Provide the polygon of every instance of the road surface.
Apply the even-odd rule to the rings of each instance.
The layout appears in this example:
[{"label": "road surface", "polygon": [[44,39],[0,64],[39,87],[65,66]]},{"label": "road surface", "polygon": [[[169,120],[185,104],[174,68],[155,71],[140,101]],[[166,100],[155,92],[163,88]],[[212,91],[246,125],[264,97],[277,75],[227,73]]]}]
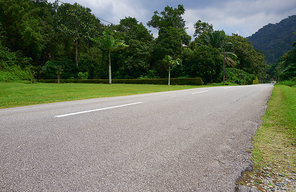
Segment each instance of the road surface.
[{"label": "road surface", "polygon": [[250,157],[251,139],[260,123],[260,117],[265,111],[267,102],[274,86],[270,84],[262,85],[215,87],[118,97],[83,100],[5,109],[0,109],[0,191],[162,191],[234,191],[236,181],[246,169],[250,169],[251,163]]}]

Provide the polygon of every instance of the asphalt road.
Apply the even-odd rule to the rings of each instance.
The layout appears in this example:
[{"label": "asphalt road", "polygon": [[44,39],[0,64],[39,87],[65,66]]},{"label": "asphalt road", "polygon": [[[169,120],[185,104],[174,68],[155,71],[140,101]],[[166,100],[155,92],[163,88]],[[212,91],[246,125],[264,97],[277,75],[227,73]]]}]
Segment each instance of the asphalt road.
[{"label": "asphalt road", "polygon": [[269,83],[265,85],[204,88],[130,96],[84,100],[5,109],[0,109],[0,191],[163,191],[234,191],[236,181],[244,170],[249,169],[251,165],[250,154],[247,150],[251,148],[251,139],[257,128],[273,88]]}]

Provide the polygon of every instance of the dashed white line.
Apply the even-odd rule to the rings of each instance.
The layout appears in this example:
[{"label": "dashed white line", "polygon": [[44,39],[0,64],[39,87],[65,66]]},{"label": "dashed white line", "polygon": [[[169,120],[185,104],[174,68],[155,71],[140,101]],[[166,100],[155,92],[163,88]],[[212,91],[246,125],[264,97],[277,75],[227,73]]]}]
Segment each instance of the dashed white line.
[{"label": "dashed white line", "polygon": [[137,102],[135,103],[126,104],[122,105],[114,106],[103,108],[95,109],[91,110],[83,111],[72,113],[60,115],[54,116],[58,118],[60,117],[63,117],[75,115],[87,113],[99,111],[111,109],[123,107],[134,105],[140,104],[144,102]]},{"label": "dashed white line", "polygon": [[192,93],[193,95],[196,94],[205,93],[210,91],[208,90],[204,90],[206,91],[203,91]]}]

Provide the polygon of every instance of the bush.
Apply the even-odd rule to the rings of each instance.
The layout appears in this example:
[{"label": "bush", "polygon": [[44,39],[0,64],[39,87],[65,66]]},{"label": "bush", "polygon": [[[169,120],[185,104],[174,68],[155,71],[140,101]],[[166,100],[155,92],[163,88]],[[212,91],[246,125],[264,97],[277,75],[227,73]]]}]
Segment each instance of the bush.
[{"label": "bush", "polygon": [[21,67],[17,65],[13,65],[9,66],[5,61],[0,61],[0,82],[14,82],[26,80],[30,80],[31,79],[30,72],[29,68],[21,68]]},{"label": "bush", "polygon": [[279,84],[286,85],[290,87],[295,86],[296,84],[296,77],[295,77],[290,80],[282,81],[277,84]]},{"label": "bush", "polygon": [[[153,84],[164,85],[168,84],[168,79],[166,78],[161,78],[159,79],[113,79],[112,82],[114,84]],[[203,85],[204,83],[201,78],[184,78],[180,79],[176,78],[171,78],[171,85]],[[60,83],[87,83],[104,84],[108,84],[108,79],[62,79],[61,78]],[[37,81],[43,83],[57,83],[57,80],[55,79],[47,79],[45,80],[41,79]]]},{"label": "bush", "polygon": [[259,81],[257,75],[253,81],[253,84],[259,84]]},{"label": "bush", "polygon": [[[235,83],[241,85],[251,84],[255,82],[256,83],[256,79],[254,75],[252,74],[250,74],[242,70],[233,68],[226,68],[225,71],[226,80],[230,82]],[[222,71],[220,74],[221,80],[222,78]],[[253,81],[254,79],[255,81]],[[258,78],[257,79],[258,81]]]},{"label": "bush", "polygon": [[80,79],[84,80],[88,79],[88,75],[89,76],[88,72],[82,73],[84,72],[79,72],[78,75],[78,79]]}]

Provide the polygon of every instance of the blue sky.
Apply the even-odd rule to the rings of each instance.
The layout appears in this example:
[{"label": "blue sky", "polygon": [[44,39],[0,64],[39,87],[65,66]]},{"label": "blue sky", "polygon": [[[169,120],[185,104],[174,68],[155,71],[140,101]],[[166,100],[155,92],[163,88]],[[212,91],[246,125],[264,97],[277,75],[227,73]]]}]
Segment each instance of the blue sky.
[{"label": "blue sky", "polygon": [[[168,6],[176,8],[179,4],[183,4],[186,11],[183,17],[186,22],[187,29],[187,33],[192,36],[194,32],[193,24],[199,20],[212,24],[215,30],[224,30],[229,36],[233,33],[239,34],[244,37],[247,37],[253,34],[261,28],[269,23],[278,23],[283,19],[296,14],[296,0],[223,0],[185,0],[181,1],[173,0],[94,0],[60,0],[63,2],[72,4],[76,2],[91,9],[93,14],[98,17],[118,25],[120,19],[127,17],[134,17],[145,25],[151,18],[156,10],[159,12],[163,11],[164,7]],[[157,30],[146,27],[154,33],[155,38],[157,35]],[[48,2],[52,2],[55,0],[48,0]]]}]

